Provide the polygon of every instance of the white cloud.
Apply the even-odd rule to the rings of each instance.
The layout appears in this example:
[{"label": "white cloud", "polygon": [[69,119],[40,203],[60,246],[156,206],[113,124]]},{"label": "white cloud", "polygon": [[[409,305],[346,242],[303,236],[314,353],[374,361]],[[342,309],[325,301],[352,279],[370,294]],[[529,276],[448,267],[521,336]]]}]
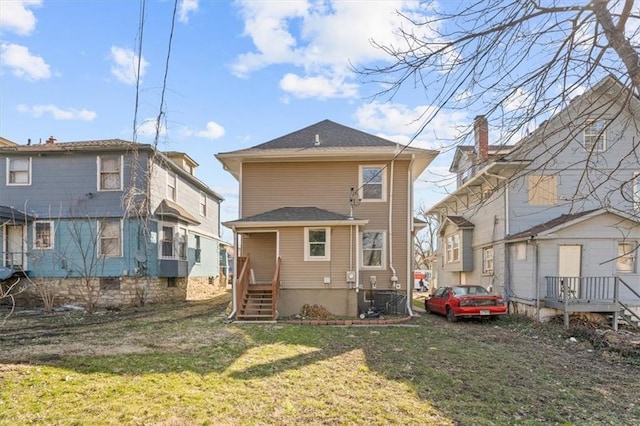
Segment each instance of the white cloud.
[{"label": "white cloud", "polygon": [[0,3],[0,30],[4,30],[11,31],[19,35],[25,36],[31,34],[35,28],[37,20],[33,12],[30,8],[36,8],[42,5],[42,0],[2,0]]},{"label": "white cloud", "polygon": [[526,108],[531,103],[530,94],[522,88],[518,87],[515,91],[508,96],[503,102],[502,105],[505,110],[510,112],[515,111]]},{"label": "white cloud", "polygon": [[[301,76],[291,74],[284,77],[280,84],[283,89],[288,89],[293,96],[328,98],[332,97],[357,96],[356,86],[347,83],[355,77],[350,67],[373,61],[387,61],[391,59],[383,51],[372,46],[372,40],[384,45],[404,43],[397,31],[404,20],[398,12],[412,18],[418,13],[424,17],[425,10],[418,0],[389,0],[363,3],[355,1],[295,2],[260,2],[245,0],[240,2],[240,12],[245,24],[245,35],[252,39],[256,50],[240,54],[232,65],[232,71],[236,76],[246,77],[256,70],[275,64],[290,64],[305,70]],[[424,37],[435,37],[431,30],[420,27]]]},{"label": "white cloud", "polygon": [[20,45],[8,43],[2,43],[0,46],[0,62],[2,66],[12,69],[12,73],[18,77],[33,81],[41,79],[47,79],[51,77],[49,66],[42,57],[32,54],[27,47]]},{"label": "white cloud", "polygon": [[196,136],[213,140],[221,138],[225,133],[225,129],[220,125],[212,121],[208,121],[206,125],[206,130],[199,131],[195,132]]},{"label": "white cloud", "polygon": [[184,23],[188,23],[189,18],[189,14],[198,10],[199,4],[198,6],[199,0],[181,0],[179,5],[178,12],[178,18],[179,22]]},{"label": "white cloud", "polygon": [[[136,84],[138,69],[138,62],[139,58],[132,49],[114,46],[112,46],[110,51],[111,55],[110,59],[114,62],[111,67],[111,73],[121,82],[132,85]],[[140,74],[140,79],[144,76],[149,63],[142,57],[139,64]]]},{"label": "white cloud", "polygon": [[300,76],[290,73],[284,76],[280,82],[281,89],[299,98],[319,98],[319,99],[343,97],[354,97],[357,93],[357,86],[352,83],[348,83],[342,78],[335,78],[331,79],[325,76]]},{"label": "white cloud", "polygon": [[[414,146],[430,149],[440,149],[452,145],[461,134],[460,125],[470,123],[469,118],[465,112],[458,111],[450,112],[440,111],[436,113],[436,107],[427,105],[421,105],[411,108],[403,104],[372,102],[361,106],[357,109],[355,116],[359,127],[373,130],[380,136],[406,145],[420,131],[420,135],[410,144]],[[421,129],[427,119],[432,119],[422,130]]]},{"label": "white cloud", "polygon": [[160,137],[166,135],[166,127],[164,123],[160,123],[160,127],[161,128],[157,129],[157,120],[153,118],[148,118],[143,121],[137,128],[137,134],[142,137],[150,138],[154,138],[157,132]]},{"label": "white cloud", "polygon": [[87,121],[91,121],[97,117],[97,113],[86,109],[80,109],[80,110],[72,108],[62,109],[53,104],[43,105],[38,105],[28,106],[23,104],[17,105],[17,110],[22,113],[30,114],[35,117],[40,117],[45,114],[49,114],[56,120],[68,120]]}]

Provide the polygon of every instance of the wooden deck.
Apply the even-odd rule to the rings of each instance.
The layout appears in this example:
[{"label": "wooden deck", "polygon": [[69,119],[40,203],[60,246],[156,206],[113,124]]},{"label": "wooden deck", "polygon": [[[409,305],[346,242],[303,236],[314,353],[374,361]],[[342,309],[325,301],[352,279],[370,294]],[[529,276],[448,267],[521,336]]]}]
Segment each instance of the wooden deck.
[{"label": "wooden deck", "polygon": [[563,311],[565,326],[569,326],[569,314],[581,312],[606,313],[611,313],[613,317],[613,327],[617,329],[619,317],[623,318],[635,326],[640,317],[628,309],[640,306],[640,294],[619,277],[554,277],[546,276],[546,295],[543,306]]}]

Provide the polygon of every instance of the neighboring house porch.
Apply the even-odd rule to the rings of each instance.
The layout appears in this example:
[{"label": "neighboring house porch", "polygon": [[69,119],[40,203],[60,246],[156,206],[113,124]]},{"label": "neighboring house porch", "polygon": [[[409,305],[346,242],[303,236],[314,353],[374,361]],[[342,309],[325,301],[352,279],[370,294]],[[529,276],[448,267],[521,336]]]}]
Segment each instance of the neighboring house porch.
[{"label": "neighboring house porch", "polygon": [[535,315],[541,317],[561,312],[567,325],[571,313],[608,313],[612,315],[613,325],[617,329],[619,317],[636,328],[640,322],[640,277],[638,261],[638,250],[640,238],[640,228],[637,218],[613,209],[595,209],[561,216],[517,234],[507,237],[505,241],[507,271],[506,290],[510,300],[522,306],[535,306]]}]

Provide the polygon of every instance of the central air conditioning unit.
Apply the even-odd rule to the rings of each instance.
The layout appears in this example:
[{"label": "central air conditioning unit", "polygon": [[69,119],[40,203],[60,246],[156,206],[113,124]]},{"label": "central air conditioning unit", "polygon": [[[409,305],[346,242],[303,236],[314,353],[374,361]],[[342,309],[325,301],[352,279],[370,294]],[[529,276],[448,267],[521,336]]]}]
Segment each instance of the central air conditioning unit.
[{"label": "central air conditioning unit", "polygon": [[349,283],[355,283],[356,279],[356,276],[355,271],[346,271],[346,282]]}]

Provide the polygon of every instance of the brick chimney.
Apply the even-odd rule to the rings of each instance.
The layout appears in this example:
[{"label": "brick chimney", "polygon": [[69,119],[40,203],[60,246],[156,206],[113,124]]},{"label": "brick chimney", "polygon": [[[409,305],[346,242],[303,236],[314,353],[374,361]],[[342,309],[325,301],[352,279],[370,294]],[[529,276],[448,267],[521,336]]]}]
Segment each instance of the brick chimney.
[{"label": "brick chimney", "polygon": [[488,158],[489,151],[488,136],[488,121],[484,115],[477,115],[474,120],[474,126],[475,146],[477,158],[477,162],[485,162]]},{"label": "brick chimney", "polygon": [[53,136],[51,136],[44,142],[47,144],[54,144],[57,142],[57,138],[56,140]]}]

